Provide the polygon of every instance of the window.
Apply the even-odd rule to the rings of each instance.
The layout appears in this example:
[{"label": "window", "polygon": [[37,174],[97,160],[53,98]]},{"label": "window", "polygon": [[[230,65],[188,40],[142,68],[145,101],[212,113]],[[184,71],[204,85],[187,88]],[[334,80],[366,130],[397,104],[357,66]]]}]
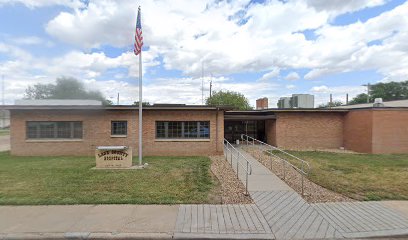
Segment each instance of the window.
[{"label": "window", "polygon": [[156,138],[161,139],[210,139],[210,121],[156,121]]},{"label": "window", "polygon": [[111,124],[111,135],[127,135],[127,121],[112,121]]},{"label": "window", "polygon": [[76,121],[75,122],[71,121],[59,121],[55,122],[49,121],[27,121],[26,124],[26,133],[27,139],[82,139],[82,122]]}]

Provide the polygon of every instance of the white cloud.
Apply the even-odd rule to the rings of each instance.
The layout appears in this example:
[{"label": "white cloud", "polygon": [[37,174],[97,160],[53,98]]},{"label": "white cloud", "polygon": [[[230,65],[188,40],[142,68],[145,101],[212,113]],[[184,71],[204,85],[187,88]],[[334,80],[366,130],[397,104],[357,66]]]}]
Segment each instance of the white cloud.
[{"label": "white cloud", "polygon": [[260,80],[268,80],[275,77],[278,77],[280,73],[280,69],[275,67],[272,71],[266,73],[262,76]]},{"label": "white cloud", "polygon": [[[408,23],[408,3],[402,4],[396,8],[372,18],[363,23],[358,22],[344,26],[334,26],[330,24],[333,17],[346,12],[351,12],[384,4],[385,0],[328,1],[320,0],[266,1],[262,3],[251,3],[247,0],[227,2],[168,0],[161,1],[142,1],[142,21],[145,45],[155,49],[163,57],[164,68],[181,70],[185,75],[197,77],[201,75],[201,66],[203,61],[207,71],[215,74],[224,75],[233,73],[267,71],[274,67],[285,69],[310,68],[310,72],[305,75],[305,79],[312,79],[329,74],[370,69],[378,70],[386,78],[400,78],[407,68],[404,58],[402,46],[393,46],[406,35]],[[69,12],[62,12],[46,24],[46,32],[59,39],[86,49],[108,45],[131,48],[133,39],[134,25],[138,3],[131,0],[116,1],[103,0],[89,3],[88,7]],[[369,46],[370,41],[382,40],[381,54],[390,55],[397,58],[392,64],[383,59],[379,59],[376,64],[364,57],[373,54],[375,46]],[[307,40],[301,32],[305,30],[315,30],[316,40]]]},{"label": "white cloud", "polygon": [[20,3],[30,8],[44,7],[49,6],[56,5],[60,5],[69,7],[74,8],[80,8],[85,6],[86,5],[82,2],[84,1],[76,0],[0,0],[0,6],[8,4],[16,4]]},{"label": "white cloud", "polygon": [[294,72],[290,72],[285,78],[287,80],[292,81],[300,79],[300,77],[298,73]]},{"label": "white cloud", "polygon": [[296,88],[296,86],[292,84],[288,84],[290,85],[286,85],[287,90],[288,89],[292,89]]},{"label": "white cloud", "polygon": [[318,86],[312,87],[311,91],[317,93],[326,93],[330,90],[329,89],[327,86],[323,85],[322,86]]},{"label": "white cloud", "polygon": [[350,1],[338,0],[329,0],[331,1],[323,0],[306,0],[307,4],[312,7],[316,9],[318,11],[327,11],[332,13],[333,15],[337,15],[348,12],[352,12],[366,8],[382,5],[386,3],[386,0],[354,0]]}]

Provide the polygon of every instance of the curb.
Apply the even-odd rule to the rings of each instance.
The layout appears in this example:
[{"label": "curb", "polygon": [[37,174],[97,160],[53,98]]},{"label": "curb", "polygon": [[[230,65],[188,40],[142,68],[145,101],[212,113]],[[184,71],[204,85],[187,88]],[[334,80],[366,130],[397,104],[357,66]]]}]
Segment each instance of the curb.
[{"label": "curb", "polygon": [[88,232],[66,232],[64,233],[20,233],[0,234],[0,239],[9,240],[26,240],[31,239],[35,240],[40,239],[52,239],[59,240],[59,239],[63,240],[70,239],[74,240],[81,239],[91,239],[95,240],[116,239],[120,240],[145,239],[157,240],[166,239],[173,239],[173,233],[112,233],[94,232],[96,233]]}]

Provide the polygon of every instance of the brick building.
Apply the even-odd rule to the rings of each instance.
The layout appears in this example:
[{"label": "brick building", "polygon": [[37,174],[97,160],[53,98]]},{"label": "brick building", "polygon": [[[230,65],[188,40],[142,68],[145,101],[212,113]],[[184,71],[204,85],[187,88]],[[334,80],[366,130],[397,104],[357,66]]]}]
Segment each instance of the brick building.
[{"label": "brick building", "polygon": [[[408,107],[369,107],[350,109],[269,109],[246,111],[230,111],[228,107],[181,105],[156,105],[144,107],[143,114],[143,155],[163,155],[184,156],[221,154],[223,150],[223,142],[224,138],[231,142],[241,138],[241,134],[246,134],[276,146],[286,149],[337,149],[341,148],[366,153],[408,153]],[[97,146],[132,146],[133,154],[137,155],[138,136],[137,131],[138,127],[137,106],[68,105],[12,105],[5,108],[10,111],[11,125],[11,155],[93,155]]]}]

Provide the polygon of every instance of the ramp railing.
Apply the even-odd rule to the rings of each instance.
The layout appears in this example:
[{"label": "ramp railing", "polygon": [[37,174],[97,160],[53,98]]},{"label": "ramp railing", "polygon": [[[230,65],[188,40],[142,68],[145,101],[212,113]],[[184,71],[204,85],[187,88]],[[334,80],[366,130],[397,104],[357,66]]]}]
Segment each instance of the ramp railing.
[{"label": "ramp railing", "polygon": [[239,152],[232,144],[225,139],[224,140],[224,148],[226,151],[224,152],[225,158],[225,160],[230,162],[232,168],[234,168],[233,158],[237,159],[236,160],[236,175],[239,180],[239,168],[241,167],[242,169],[245,173],[245,195],[249,195],[248,188],[248,176],[252,174],[252,167],[250,163],[246,158],[246,157]]},{"label": "ramp railing", "polygon": [[282,163],[283,179],[286,180],[287,171],[287,167],[291,167],[297,171],[301,176],[301,192],[304,196],[304,178],[309,174],[310,170],[310,164],[306,161],[287,152],[277,147],[273,146],[254,138],[242,133],[241,138],[242,141],[246,142],[246,145],[258,146],[261,153],[265,153],[269,156],[269,160],[271,171],[272,169],[272,161],[274,160],[272,156],[279,160]]}]

